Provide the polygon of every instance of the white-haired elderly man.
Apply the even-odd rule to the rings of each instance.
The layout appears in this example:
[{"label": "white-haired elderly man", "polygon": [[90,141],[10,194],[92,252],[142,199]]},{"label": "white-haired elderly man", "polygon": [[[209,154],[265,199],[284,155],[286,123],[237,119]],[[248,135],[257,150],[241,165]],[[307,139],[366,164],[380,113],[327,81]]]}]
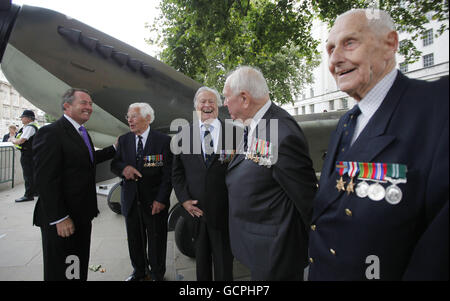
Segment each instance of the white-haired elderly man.
[{"label": "white-haired elderly man", "polygon": [[225,103],[232,118],[243,122],[245,127],[242,142],[238,149],[239,153],[229,165],[226,179],[229,201],[230,237],[233,255],[250,269],[252,280],[303,280],[304,269],[307,264],[307,235],[312,213],[312,200],[316,191],[316,179],[309,153],[306,139],[296,121],[287,112],[270,101],[267,83],[261,72],[255,68],[243,66],[235,70],[227,77],[224,88]]},{"label": "white-haired elderly man", "polygon": [[[125,217],[130,257],[134,272],[125,280],[132,281],[137,281],[151,278],[153,280],[163,280],[166,268],[167,222],[168,210],[170,206],[172,156],[170,149],[170,136],[151,130],[150,123],[154,121],[154,111],[148,103],[135,103],[130,105],[126,117],[130,128],[130,132],[119,137],[117,152],[111,163],[111,171],[122,178],[121,210]],[[148,275],[148,263],[151,268],[150,275]]]},{"label": "white-haired elderly man", "polygon": [[[194,218],[194,234],[196,242],[196,273],[198,281],[232,281],[233,258],[230,247],[228,225],[228,194],[225,179],[228,163],[231,158],[231,152],[226,152],[225,133],[225,123],[218,118],[218,108],[221,104],[220,94],[214,89],[202,87],[197,90],[194,99],[194,107],[196,111],[193,123],[182,129],[181,133],[189,131],[189,139],[183,140],[181,137],[179,146],[186,151],[174,156],[172,177],[174,189],[179,201],[190,215]],[[189,143],[189,147],[184,146]]]},{"label": "white-haired elderly man", "polygon": [[396,69],[395,55],[398,47],[398,36],[391,18],[385,11],[360,9],[347,12],[337,18],[330,32],[326,46],[329,57],[329,69],[339,88],[357,101],[355,107],[342,117],[331,139],[321,175],[319,190],[315,198],[309,245],[309,280],[448,280],[449,157],[448,137],[449,103],[449,85],[448,76],[433,82],[409,79]]}]

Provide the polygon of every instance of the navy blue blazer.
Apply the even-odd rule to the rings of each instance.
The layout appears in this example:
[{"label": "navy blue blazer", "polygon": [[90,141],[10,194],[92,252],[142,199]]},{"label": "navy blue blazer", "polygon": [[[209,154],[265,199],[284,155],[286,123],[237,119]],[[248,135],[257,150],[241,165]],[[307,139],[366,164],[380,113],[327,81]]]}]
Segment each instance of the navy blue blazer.
[{"label": "navy blue blazer", "polygon": [[148,208],[151,213],[151,206],[154,200],[158,201],[166,206],[165,210],[168,210],[170,206],[170,196],[172,188],[171,180],[172,158],[172,154],[170,150],[170,137],[166,135],[150,129],[144,148],[144,156],[162,155],[162,165],[158,166],[145,166],[141,172],[143,176],[138,182],[131,180],[126,180],[122,174],[124,168],[128,165],[130,165],[136,168],[136,141],[135,134],[130,132],[119,137],[119,141],[117,151],[111,163],[111,171],[122,178],[121,201],[121,208],[123,216],[127,216],[133,204],[136,199],[136,195],[139,187],[139,196],[144,208]]},{"label": "navy blue blazer", "polygon": [[[363,198],[336,189],[336,181],[339,177],[335,171],[336,154],[345,114],[341,119],[331,139],[321,176],[318,193],[315,197],[309,247],[310,265],[309,280],[367,280],[366,272],[373,277],[370,270],[375,262],[370,255],[378,256],[379,280],[392,280],[448,279],[448,240],[449,160],[449,85],[448,76],[433,82],[409,79],[399,72],[393,85],[379,108],[342,160],[347,161],[386,163],[398,163],[407,165],[407,183],[398,185],[404,195],[401,202],[394,206],[384,200],[373,201],[367,197]],[[349,180],[347,175],[344,179],[348,184]],[[381,184],[386,187],[391,183]]]}]

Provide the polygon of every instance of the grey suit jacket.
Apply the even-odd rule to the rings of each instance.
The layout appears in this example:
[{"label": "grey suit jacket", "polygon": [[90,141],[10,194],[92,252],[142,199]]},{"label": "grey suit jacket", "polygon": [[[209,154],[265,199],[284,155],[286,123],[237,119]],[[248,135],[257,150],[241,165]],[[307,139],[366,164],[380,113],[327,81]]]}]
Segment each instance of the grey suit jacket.
[{"label": "grey suit jacket", "polygon": [[284,110],[272,104],[257,126],[255,133],[258,137],[271,143],[274,156],[274,164],[269,168],[249,160],[242,154],[236,156],[229,166],[226,181],[229,193],[230,235],[233,254],[241,262],[250,268],[253,280],[302,280],[303,269],[306,265],[308,239],[306,230],[309,226],[312,214],[312,201],[317,188],[317,182],[308,150],[306,139],[296,121]]}]

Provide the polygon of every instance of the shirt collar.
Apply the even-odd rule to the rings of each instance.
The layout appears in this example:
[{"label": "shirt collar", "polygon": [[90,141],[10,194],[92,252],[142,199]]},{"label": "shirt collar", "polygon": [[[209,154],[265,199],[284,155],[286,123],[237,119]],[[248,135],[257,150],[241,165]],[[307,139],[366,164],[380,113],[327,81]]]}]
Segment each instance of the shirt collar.
[{"label": "shirt collar", "polygon": [[68,115],[64,114],[63,116],[74,126],[77,131],[79,131],[79,129],[81,125],[79,124],[74,120],[70,117]]},{"label": "shirt collar", "polygon": [[359,101],[358,105],[361,111],[362,115],[372,116],[375,112],[380,106],[394,82],[398,72],[395,68],[390,72],[372,88],[364,98]]},{"label": "shirt collar", "polygon": [[[142,136],[144,141],[146,141],[149,134],[150,128],[150,124],[148,127],[140,136]],[[136,139],[138,139],[138,135],[135,135]]]},{"label": "shirt collar", "polygon": [[266,113],[270,107],[272,102],[271,103],[270,98],[257,112],[253,117],[251,122],[250,125],[250,129],[249,133],[251,133],[256,127],[262,118]]},{"label": "shirt collar", "polygon": [[[211,126],[210,131],[214,131],[216,129],[220,128],[220,121],[216,118],[210,123],[208,124]],[[203,126],[206,124],[199,119],[199,127],[201,132],[205,131],[206,128]]]}]

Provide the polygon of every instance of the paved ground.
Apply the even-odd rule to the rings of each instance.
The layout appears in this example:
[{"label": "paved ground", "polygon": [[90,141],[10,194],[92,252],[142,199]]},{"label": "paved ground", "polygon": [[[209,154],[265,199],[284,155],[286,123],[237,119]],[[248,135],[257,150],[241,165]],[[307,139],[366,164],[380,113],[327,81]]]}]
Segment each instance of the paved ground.
[{"label": "paved ground", "polygon": [[[43,267],[42,250],[40,229],[32,225],[32,218],[35,201],[20,203],[15,203],[14,200],[22,196],[24,191],[24,184],[18,184],[12,189],[4,185],[0,189],[0,281],[13,280],[38,281],[43,279]],[[124,219],[122,215],[117,215],[109,209],[105,196],[99,195],[98,200],[100,215],[94,219],[93,224],[90,265],[100,265],[105,269],[105,273],[89,271],[88,280],[95,281],[120,281],[125,279],[132,271],[128,252]],[[169,232],[167,250],[167,271],[165,276],[167,280],[188,281],[196,280],[195,273],[195,261],[179,252],[174,242],[174,232]],[[235,280],[249,280],[249,272],[245,267],[235,260],[234,265],[234,272]],[[112,183],[110,181],[101,184]]]}]

